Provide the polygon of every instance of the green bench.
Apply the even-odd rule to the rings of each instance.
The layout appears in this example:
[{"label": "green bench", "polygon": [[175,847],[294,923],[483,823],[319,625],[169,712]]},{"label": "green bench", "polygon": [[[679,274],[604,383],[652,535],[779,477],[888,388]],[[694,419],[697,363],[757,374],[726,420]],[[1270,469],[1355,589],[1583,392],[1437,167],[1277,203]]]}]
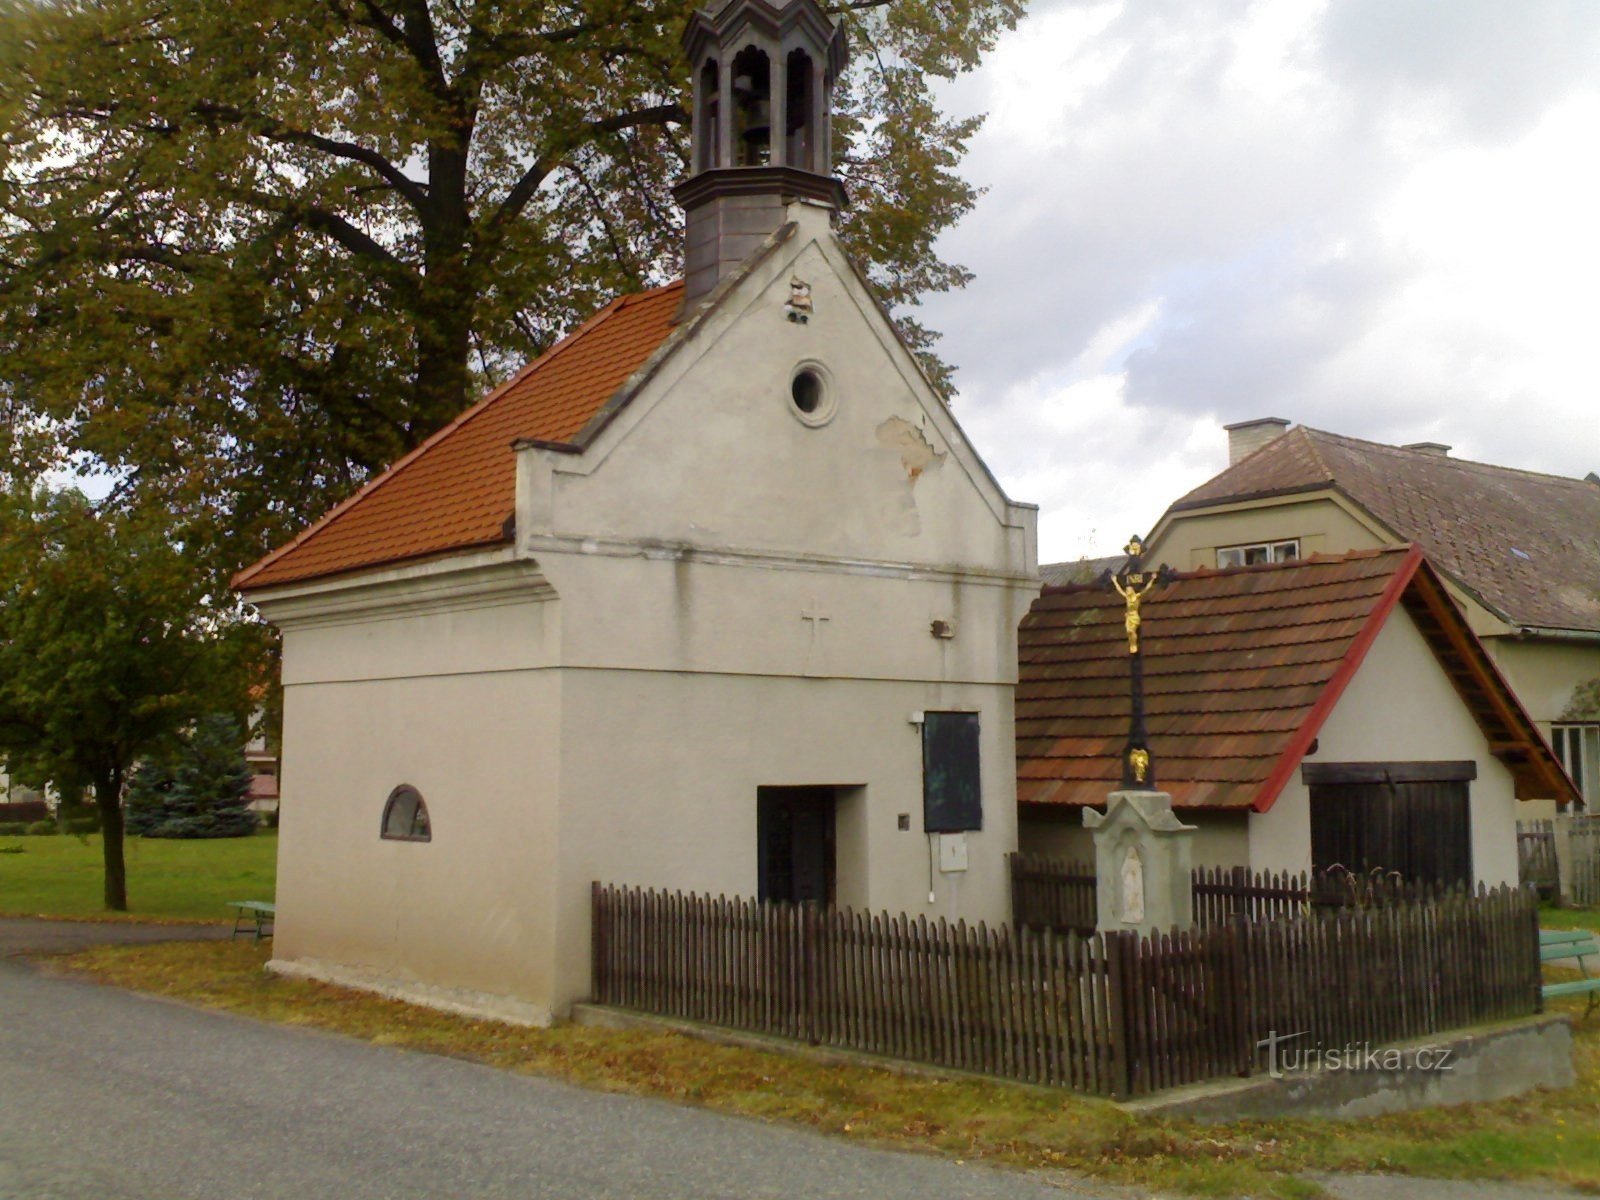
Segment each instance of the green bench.
[{"label": "green bench", "polygon": [[1564,960],[1575,960],[1583,978],[1564,982],[1545,984],[1542,988],[1542,994],[1546,999],[1579,995],[1588,995],[1585,1017],[1600,1003],[1600,977],[1589,975],[1588,964],[1591,960],[1600,966],[1600,946],[1593,932],[1582,930],[1539,930],[1540,962],[1560,962]]},{"label": "green bench", "polygon": [[275,904],[261,901],[237,901],[228,903],[235,911],[235,917],[231,940],[236,939],[240,932],[252,932],[254,941],[258,942],[264,938],[272,938],[275,919]]}]

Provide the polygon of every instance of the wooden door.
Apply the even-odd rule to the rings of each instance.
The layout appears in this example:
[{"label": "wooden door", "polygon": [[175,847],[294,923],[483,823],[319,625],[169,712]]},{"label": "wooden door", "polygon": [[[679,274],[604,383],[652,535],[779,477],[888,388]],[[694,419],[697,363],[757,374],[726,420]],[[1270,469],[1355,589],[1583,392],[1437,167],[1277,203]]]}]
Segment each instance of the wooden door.
[{"label": "wooden door", "polygon": [[758,897],[764,902],[833,904],[835,882],[835,791],[828,787],[772,787],[758,789]]},{"label": "wooden door", "polygon": [[1319,868],[1342,866],[1361,875],[1397,873],[1406,880],[1451,884],[1472,881],[1469,784],[1460,780],[1388,781],[1313,784],[1310,789],[1313,864]]}]

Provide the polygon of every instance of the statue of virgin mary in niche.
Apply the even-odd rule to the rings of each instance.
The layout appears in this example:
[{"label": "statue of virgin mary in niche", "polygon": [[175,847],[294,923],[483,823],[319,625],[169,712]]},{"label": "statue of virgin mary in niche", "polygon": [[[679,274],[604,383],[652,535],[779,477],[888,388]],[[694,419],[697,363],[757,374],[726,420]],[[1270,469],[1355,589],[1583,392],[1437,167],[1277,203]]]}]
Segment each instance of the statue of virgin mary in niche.
[{"label": "statue of virgin mary in niche", "polygon": [[1136,846],[1129,846],[1125,851],[1121,868],[1122,913],[1121,917],[1123,924],[1139,924],[1145,920],[1145,901],[1144,872],[1141,853]]}]

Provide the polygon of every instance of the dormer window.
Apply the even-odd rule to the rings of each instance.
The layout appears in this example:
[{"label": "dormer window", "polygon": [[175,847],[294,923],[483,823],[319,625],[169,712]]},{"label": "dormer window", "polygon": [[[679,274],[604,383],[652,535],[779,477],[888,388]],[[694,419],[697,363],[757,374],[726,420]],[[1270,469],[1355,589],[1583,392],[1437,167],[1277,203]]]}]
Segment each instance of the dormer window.
[{"label": "dormer window", "polygon": [[1273,563],[1296,561],[1301,558],[1300,543],[1298,539],[1285,540],[1217,548],[1216,564],[1219,569]]}]

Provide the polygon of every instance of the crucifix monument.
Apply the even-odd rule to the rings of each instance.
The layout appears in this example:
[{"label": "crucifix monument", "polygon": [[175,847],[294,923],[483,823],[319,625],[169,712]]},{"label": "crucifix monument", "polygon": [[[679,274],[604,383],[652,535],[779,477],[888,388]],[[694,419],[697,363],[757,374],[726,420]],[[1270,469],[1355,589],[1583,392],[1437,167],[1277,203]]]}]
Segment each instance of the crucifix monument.
[{"label": "crucifix monument", "polygon": [[1155,788],[1156,768],[1146,727],[1142,632],[1144,599],[1171,577],[1167,566],[1151,572],[1142,566],[1143,542],[1135,535],[1126,546],[1127,560],[1118,572],[1107,571],[1100,583],[1122,597],[1130,667],[1130,724],[1121,760],[1121,787],[1109,795],[1106,814],[1086,808],[1083,822],[1095,832],[1098,927],[1102,932],[1131,931],[1143,933],[1192,925],[1192,837],[1196,828],[1184,825],[1172,810],[1171,796]]}]

